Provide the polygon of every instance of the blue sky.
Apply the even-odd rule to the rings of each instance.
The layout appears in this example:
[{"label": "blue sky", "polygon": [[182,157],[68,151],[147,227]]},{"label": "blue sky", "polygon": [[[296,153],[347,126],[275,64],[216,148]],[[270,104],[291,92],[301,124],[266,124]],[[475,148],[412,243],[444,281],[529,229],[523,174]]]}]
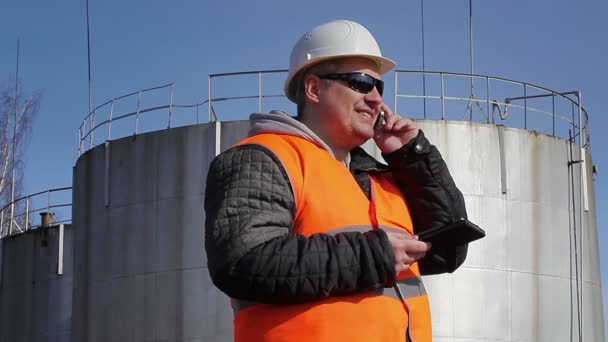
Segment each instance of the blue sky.
[{"label": "blue sky", "polygon": [[[144,88],[175,82],[175,103],[193,103],[207,98],[207,74],[222,72],[286,68],[291,45],[305,30],[319,23],[338,18],[349,18],[364,24],[376,35],[386,56],[393,58],[401,69],[422,69],[419,1],[232,1],[147,1],[90,0],[91,41],[94,106],[114,97]],[[604,247],[607,240],[608,215],[604,209],[608,202],[608,156],[602,148],[608,144],[608,136],[601,131],[608,123],[604,107],[608,52],[608,2],[597,0],[566,1],[562,0],[510,1],[474,0],[475,72],[523,81],[560,91],[582,90],[583,104],[590,114],[593,159],[599,170],[595,183],[605,303],[608,268],[608,253]],[[27,153],[25,194],[50,188],[71,185],[72,169],[77,157],[77,128],[86,114],[88,105],[85,1],[64,1],[3,0],[0,5],[0,84],[11,84],[14,80],[17,36],[21,39],[20,77],[26,90],[44,90],[44,97]],[[425,69],[459,72],[469,72],[468,0],[426,0],[425,5]],[[237,91],[242,84],[224,86]]]}]

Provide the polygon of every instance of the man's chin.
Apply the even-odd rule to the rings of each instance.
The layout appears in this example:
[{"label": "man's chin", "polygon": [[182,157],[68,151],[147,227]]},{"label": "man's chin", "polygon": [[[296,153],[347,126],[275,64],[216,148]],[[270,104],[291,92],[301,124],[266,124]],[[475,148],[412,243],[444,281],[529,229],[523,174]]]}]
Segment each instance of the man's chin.
[{"label": "man's chin", "polygon": [[364,144],[364,143],[373,138],[374,134],[374,131],[372,130],[370,131],[359,131],[355,132],[356,138],[358,142],[357,146]]}]

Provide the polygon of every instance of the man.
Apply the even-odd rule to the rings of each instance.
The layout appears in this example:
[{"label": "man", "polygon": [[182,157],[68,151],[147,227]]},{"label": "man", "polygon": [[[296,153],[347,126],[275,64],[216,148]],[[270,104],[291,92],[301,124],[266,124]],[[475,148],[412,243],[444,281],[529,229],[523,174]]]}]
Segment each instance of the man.
[{"label": "man", "polygon": [[[395,114],[382,100],[383,84],[379,76],[394,67],[394,62],[382,56],[376,41],[366,28],[352,21],[339,20],[320,25],[304,35],[293,48],[285,90],[287,97],[298,104],[297,120],[279,112],[253,114],[250,136],[214,159],[208,175],[205,200],[206,220],[205,244],[210,274],[215,285],[234,300],[235,341],[428,341],[432,339],[429,303],[420,275],[454,271],[465,260],[467,247],[435,249],[427,256],[430,245],[417,239],[416,232],[445,225],[467,215],[462,195],[456,187],[439,153],[412,121]],[[373,137],[389,166],[379,163],[358,147]],[[384,125],[373,125],[384,111]]]}]

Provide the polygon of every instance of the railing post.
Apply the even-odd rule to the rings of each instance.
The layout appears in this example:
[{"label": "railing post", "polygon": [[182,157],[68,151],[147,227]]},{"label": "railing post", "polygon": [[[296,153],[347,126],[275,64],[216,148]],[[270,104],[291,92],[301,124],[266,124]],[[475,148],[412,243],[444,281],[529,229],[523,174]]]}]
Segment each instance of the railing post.
[{"label": "railing post", "polygon": [[578,105],[579,128],[578,133],[579,131],[579,140],[580,146],[581,148],[585,146],[584,133],[583,135],[582,126],[582,95],[580,91],[581,90],[577,91]]},{"label": "railing post", "polygon": [[555,94],[556,93],[552,92],[552,136],[555,136]]},{"label": "railing post", "polygon": [[90,126],[89,129],[90,144],[89,149],[92,149],[93,146],[94,134],[93,130],[94,126],[96,111],[93,111],[90,118],[89,123]]},{"label": "railing post", "polygon": [[138,98],[136,114],[135,121],[135,135],[139,134],[138,133],[138,125],[140,108],[140,104],[142,91],[140,90],[138,94]]},{"label": "railing post", "polygon": [[490,99],[489,86],[489,77],[486,76],[486,93],[487,113],[487,122],[488,124],[493,123],[493,117],[491,121],[490,116],[490,102],[489,97]]},{"label": "railing post", "polygon": [[[575,109],[574,111],[575,106],[574,102],[570,101],[571,103],[571,109],[572,119],[571,123],[572,127],[572,133],[575,134],[576,130],[575,120],[576,122],[575,113]],[[570,141],[574,143],[575,141],[570,138]]]},{"label": "railing post", "polygon": [[24,230],[27,230],[29,226],[29,214],[30,200],[30,196],[27,196],[26,201],[26,213],[25,222],[25,226]]},{"label": "railing post", "polygon": [[5,217],[4,209],[0,210],[0,238],[4,237],[3,236],[2,234],[4,227],[4,215]]},{"label": "railing post", "polygon": [[422,74],[422,78],[423,98],[423,118],[426,119],[426,102],[427,98],[426,93],[426,73],[423,69]]},{"label": "railing post", "polygon": [[259,100],[258,107],[258,112],[262,112],[262,98],[263,94],[262,87],[262,73],[260,72],[258,72],[258,88],[259,86],[258,95]]},{"label": "railing post", "polygon": [[8,235],[9,237],[12,233],[13,222],[14,210],[14,202],[11,202],[11,210],[9,220],[9,226]]},{"label": "railing post", "polygon": [[47,190],[47,211],[50,215],[51,196],[51,194],[50,190]]},{"label": "railing post", "polygon": [[445,120],[445,93],[444,74],[442,73],[440,73],[441,77],[441,94],[442,110],[442,114],[441,119],[444,120]]},{"label": "railing post", "polygon": [[82,155],[83,151],[83,142],[82,125],[78,128],[79,138],[79,146],[78,148],[79,152],[79,156]]},{"label": "railing post", "polygon": [[524,97],[524,129],[527,129],[527,90],[526,83],[523,83]]},{"label": "railing post", "polygon": [[208,122],[213,122],[211,121],[212,117],[212,109],[211,111],[212,105],[212,81],[211,76],[208,76]]},{"label": "railing post", "polygon": [[395,72],[394,83],[395,81],[394,88],[394,110],[396,114],[398,112],[397,107],[398,88],[398,76],[399,72],[397,71]]},{"label": "railing post", "polygon": [[172,113],[173,101],[174,83],[172,83],[170,89],[171,87],[170,94],[170,103],[169,110],[168,127],[166,128],[171,128],[171,121]]},{"label": "railing post", "polygon": [[110,117],[109,115],[108,132],[107,140],[108,142],[111,138],[112,121],[113,117],[114,101],[113,99],[112,101],[111,106]]}]

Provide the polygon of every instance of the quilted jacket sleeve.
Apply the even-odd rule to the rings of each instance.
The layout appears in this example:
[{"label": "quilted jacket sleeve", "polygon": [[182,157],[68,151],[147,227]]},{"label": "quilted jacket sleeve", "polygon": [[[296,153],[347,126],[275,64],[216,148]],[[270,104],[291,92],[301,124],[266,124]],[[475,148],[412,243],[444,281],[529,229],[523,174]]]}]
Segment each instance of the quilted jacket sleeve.
[{"label": "quilted jacket sleeve", "polygon": [[[438,149],[427,140],[421,129],[418,136],[398,150],[383,156],[388,163],[399,186],[407,199],[415,229],[417,233],[435,227],[442,227],[467,216],[464,199],[461,192],[456,186]],[[453,248],[433,249],[433,253],[419,261],[419,265],[422,275],[428,275],[455,271],[464,261],[467,254],[468,244]]]},{"label": "quilted jacket sleeve", "polygon": [[233,148],[216,157],[210,165],[205,194],[205,245],[210,275],[215,285],[231,297],[268,303],[297,303],[335,295],[349,294],[393,285],[395,281],[394,259],[386,234],[381,231],[343,233],[337,235],[317,234],[307,237],[292,232],[294,212],[294,199],[286,172],[272,153],[263,147],[255,145],[246,145]]}]

